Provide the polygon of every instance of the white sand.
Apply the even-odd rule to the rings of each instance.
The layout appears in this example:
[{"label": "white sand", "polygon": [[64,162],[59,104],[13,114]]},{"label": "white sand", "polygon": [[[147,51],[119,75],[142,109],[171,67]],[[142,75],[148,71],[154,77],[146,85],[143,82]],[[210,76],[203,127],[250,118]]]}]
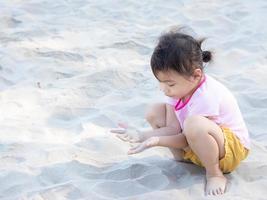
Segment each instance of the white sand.
[{"label": "white sand", "polygon": [[145,109],[150,103],[162,100],[162,95],[150,70],[149,60],[157,38],[168,26],[184,24],[190,26],[201,36],[209,37],[204,46],[216,52],[215,62],[207,67],[207,73],[216,77],[230,88],[238,99],[252,138],[252,149],[248,159],[243,162],[237,170],[227,176],[229,182],[226,194],[217,199],[258,199],[267,199],[267,131],[266,127],[267,115],[267,30],[266,22],[267,14],[267,2],[263,0],[251,1],[210,1],[204,0],[194,1],[68,1],[64,0],[30,1],[19,0],[7,1],[2,0],[0,4],[0,168],[0,199],[32,199],[36,200],[87,199],[204,199],[204,170],[192,165],[174,161],[169,152],[162,148],[154,148],[137,155],[126,156],[129,145],[120,141],[106,131],[120,121],[125,121],[139,128],[148,128],[144,116]]}]

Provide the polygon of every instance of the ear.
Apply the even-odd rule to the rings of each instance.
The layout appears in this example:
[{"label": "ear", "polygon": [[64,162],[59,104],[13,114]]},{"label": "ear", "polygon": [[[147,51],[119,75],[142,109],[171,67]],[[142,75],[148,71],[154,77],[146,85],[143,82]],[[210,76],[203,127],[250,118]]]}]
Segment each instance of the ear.
[{"label": "ear", "polygon": [[195,69],[192,75],[193,80],[195,80],[199,81],[202,77],[203,73],[201,69],[197,68],[198,69]]}]

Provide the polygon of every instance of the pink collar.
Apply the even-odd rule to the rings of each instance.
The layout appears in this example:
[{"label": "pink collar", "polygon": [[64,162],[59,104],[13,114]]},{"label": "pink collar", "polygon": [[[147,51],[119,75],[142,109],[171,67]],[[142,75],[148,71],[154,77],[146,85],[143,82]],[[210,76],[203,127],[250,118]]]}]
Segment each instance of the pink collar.
[{"label": "pink collar", "polygon": [[[200,82],[190,97],[183,103],[181,99],[179,99],[179,100],[175,106],[175,110],[177,111],[180,110],[187,105],[193,95],[197,89],[201,87],[201,85],[206,81],[206,77],[204,74],[204,79]],[[182,105],[179,104],[182,102]]]}]

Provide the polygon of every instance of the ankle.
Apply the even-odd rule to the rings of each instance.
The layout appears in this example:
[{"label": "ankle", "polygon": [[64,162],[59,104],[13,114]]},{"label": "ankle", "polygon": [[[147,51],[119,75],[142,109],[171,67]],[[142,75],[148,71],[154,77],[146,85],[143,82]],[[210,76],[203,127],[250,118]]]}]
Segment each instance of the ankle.
[{"label": "ankle", "polygon": [[223,176],[223,174],[220,168],[219,169],[219,164],[215,164],[215,165],[207,167],[206,168],[206,175],[207,177],[218,176]]}]

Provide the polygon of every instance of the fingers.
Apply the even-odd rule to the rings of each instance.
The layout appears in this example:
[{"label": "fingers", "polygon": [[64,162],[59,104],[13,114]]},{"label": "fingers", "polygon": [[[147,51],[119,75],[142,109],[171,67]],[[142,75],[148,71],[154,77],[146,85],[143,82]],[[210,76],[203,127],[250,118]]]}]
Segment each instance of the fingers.
[{"label": "fingers", "polygon": [[133,143],[138,143],[141,141],[139,139],[135,138],[134,139],[131,135],[127,134],[116,134],[116,138],[117,137],[123,141]]},{"label": "fingers", "polygon": [[118,128],[114,128],[110,129],[110,132],[119,134],[123,134],[126,133],[127,129],[120,127]]},{"label": "fingers", "polygon": [[136,147],[131,148],[128,152],[129,155],[139,153],[145,150],[146,148],[143,144],[139,144],[141,145],[137,145]]},{"label": "fingers", "polygon": [[[156,141],[153,139],[154,140],[149,140],[142,143],[132,148],[128,151],[128,154],[134,154],[139,153],[145,150],[146,149],[151,147],[154,146]],[[155,139],[157,139],[156,137]]]},{"label": "fingers", "polygon": [[132,138],[128,141],[131,143],[139,143],[140,141],[140,140],[136,138]]},{"label": "fingers", "polygon": [[117,135],[115,136],[122,140],[126,142],[130,141],[132,138],[127,134],[121,134],[123,135],[119,134],[115,134]]}]

